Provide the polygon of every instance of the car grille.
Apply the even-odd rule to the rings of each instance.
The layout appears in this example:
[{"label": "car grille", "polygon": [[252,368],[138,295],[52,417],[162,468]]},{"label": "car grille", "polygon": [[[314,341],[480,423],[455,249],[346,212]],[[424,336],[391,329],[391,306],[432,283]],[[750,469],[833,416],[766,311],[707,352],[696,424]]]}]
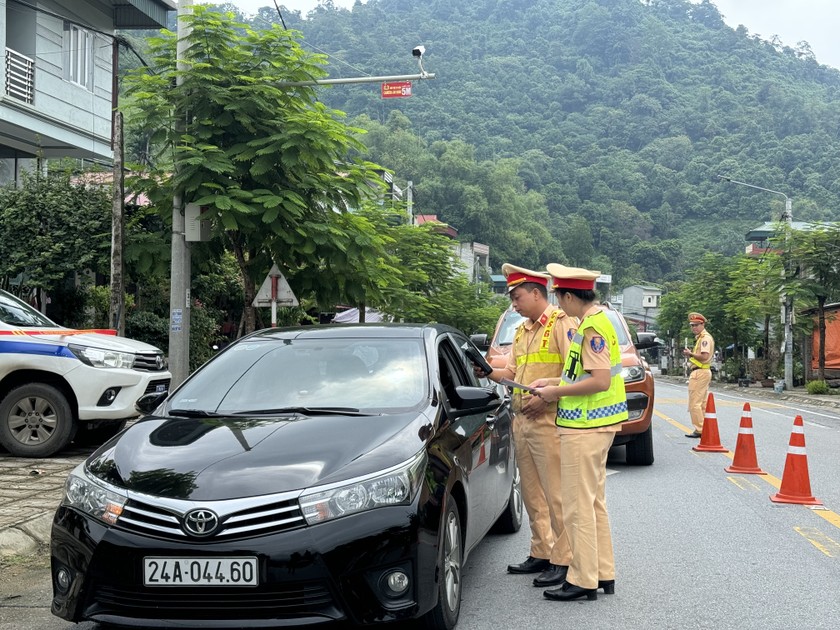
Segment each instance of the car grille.
[{"label": "car grille", "polygon": [[[215,506],[208,507],[219,513],[220,525],[218,531],[202,540],[233,540],[283,531],[306,525],[296,497],[279,501],[276,496],[237,501],[237,509],[225,511]],[[120,528],[141,534],[176,540],[195,540],[181,528],[181,518],[188,509],[207,506],[191,502],[182,508],[170,508],[131,498],[125,505],[117,523]]]},{"label": "car grille", "polygon": [[[158,392],[159,391],[169,391],[170,379],[162,379],[160,380],[156,380],[150,381],[145,390],[145,394]],[[158,388],[162,385],[162,389]]]},{"label": "car grille", "polygon": [[141,371],[150,371],[148,372],[162,371],[166,369],[166,362],[163,358],[162,353],[157,353],[143,354],[137,353],[131,368]]},{"label": "car grille", "polygon": [[319,615],[335,619],[343,616],[337,608],[329,589],[325,583],[317,581],[285,584],[271,584],[259,590],[220,588],[164,588],[156,590],[120,588],[110,584],[98,583],[92,585],[88,609],[89,614],[99,615],[116,614],[137,618],[172,619],[275,619],[292,616]]}]

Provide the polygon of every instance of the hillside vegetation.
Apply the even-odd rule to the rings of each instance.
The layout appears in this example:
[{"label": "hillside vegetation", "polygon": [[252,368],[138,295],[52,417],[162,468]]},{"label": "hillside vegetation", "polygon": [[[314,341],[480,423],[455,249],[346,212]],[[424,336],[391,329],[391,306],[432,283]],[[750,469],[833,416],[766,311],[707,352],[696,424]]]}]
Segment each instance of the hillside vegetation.
[{"label": "hillside vegetation", "polygon": [[[819,64],[805,42],[792,48],[725,25],[714,5],[683,0],[503,0],[370,0],[345,11],[325,2],[305,19],[297,13],[283,13],[287,27],[302,31],[304,47],[329,52],[331,76],[410,74],[418,70],[410,48],[425,44],[424,66],[438,78],[415,83],[412,98],[381,100],[377,83],[318,89],[325,104],[346,112],[350,121],[369,130],[370,159],[393,169],[399,182],[413,181],[417,190],[415,212],[435,214],[459,227],[463,236],[491,245],[492,265],[498,269],[504,257],[516,260],[522,236],[537,220],[553,242],[521,256],[526,264],[545,264],[559,246],[568,262],[598,266],[613,275],[616,285],[677,280],[707,251],[732,254],[742,250],[744,232],[766,220],[779,220],[783,198],[720,181],[718,174],[787,193],[793,200],[794,220],[835,220],[840,206],[840,72]],[[494,197],[486,188],[501,175],[511,178],[509,190],[528,203],[498,202],[510,216],[479,221],[493,211]],[[275,9],[267,7],[250,21],[255,27],[281,22]],[[515,248],[506,243],[509,231],[494,227],[506,222],[520,231]],[[460,175],[464,190],[452,194]],[[401,151],[392,146],[400,133]],[[476,201],[471,186],[483,192]]]}]

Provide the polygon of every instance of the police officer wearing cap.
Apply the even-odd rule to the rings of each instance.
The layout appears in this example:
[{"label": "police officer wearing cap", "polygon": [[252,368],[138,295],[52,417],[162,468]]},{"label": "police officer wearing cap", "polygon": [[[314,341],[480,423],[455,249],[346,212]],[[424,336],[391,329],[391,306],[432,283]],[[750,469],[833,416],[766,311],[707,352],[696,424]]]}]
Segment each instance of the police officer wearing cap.
[{"label": "police officer wearing cap", "polygon": [[[520,472],[523,500],[529,517],[531,532],[530,554],[523,563],[508,565],[508,572],[518,574],[539,573],[532,583],[540,587],[563,584],[571,554],[565,530],[558,484],[561,475],[559,438],[555,425],[556,406],[517,388],[513,390],[514,423],[513,434],[517,463]],[[517,328],[507,365],[501,369],[495,369],[488,377],[496,381],[505,378],[524,384],[543,377],[560,377],[563,361],[577,326],[576,320],[548,302],[548,275],[505,263],[502,268],[513,309],[526,318]]]},{"label": "police officer wearing cap", "polygon": [[561,379],[541,379],[530,384],[545,401],[557,401],[556,423],[560,437],[560,490],[564,522],[572,553],[572,559],[563,586],[543,591],[546,598],[559,601],[582,599],[596,600],[599,587],[607,594],[614,594],[615,570],[610,525],[606,508],[605,491],[607,456],[615,434],[628,416],[618,339],[614,327],[596,300],[595,285],[599,272],[550,263],[547,269],[554,279],[552,284],[560,306],[570,315],[579,318],[580,323],[566,356]]},{"label": "police officer wearing cap", "polygon": [[692,332],[695,336],[695,343],[692,351],[687,348],[683,349],[683,355],[688,359],[689,365],[688,396],[688,409],[694,431],[685,436],[699,439],[702,434],[705,412],[705,408],[711,377],[711,363],[715,350],[714,338],[705,329],[707,320],[701,313],[691,312],[688,317]]}]

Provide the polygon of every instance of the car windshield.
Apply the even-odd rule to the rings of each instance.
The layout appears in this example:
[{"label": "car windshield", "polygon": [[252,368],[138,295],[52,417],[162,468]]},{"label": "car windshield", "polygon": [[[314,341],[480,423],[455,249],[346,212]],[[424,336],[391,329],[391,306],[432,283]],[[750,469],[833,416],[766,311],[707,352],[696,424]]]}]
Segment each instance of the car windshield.
[{"label": "car windshield", "polygon": [[516,329],[525,318],[514,310],[508,310],[505,315],[502,321],[497,338],[498,345],[503,346],[511,345],[513,342]]},{"label": "car windshield", "polygon": [[59,328],[57,324],[23,301],[3,291],[0,291],[0,322],[11,326],[26,327]]},{"label": "car windshield", "polygon": [[309,415],[348,412],[344,415],[357,415],[361,412],[384,413],[413,408],[425,399],[429,390],[425,355],[420,340],[395,338],[286,339],[261,338],[244,341],[230,348],[204,367],[174,395],[168,406],[174,415],[197,414],[297,413]]}]

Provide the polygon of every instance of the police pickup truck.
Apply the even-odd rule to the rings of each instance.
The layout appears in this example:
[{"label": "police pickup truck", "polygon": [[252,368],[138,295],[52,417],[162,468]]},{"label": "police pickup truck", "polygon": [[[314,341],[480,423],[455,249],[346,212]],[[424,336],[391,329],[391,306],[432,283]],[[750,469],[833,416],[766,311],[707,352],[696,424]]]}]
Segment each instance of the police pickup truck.
[{"label": "police pickup truck", "polygon": [[65,447],[74,439],[82,445],[103,442],[122,430],[127,420],[139,415],[134,406],[138,398],[146,393],[168,391],[171,377],[162,351],[146,343],[116,336],[113,331],[80,331],[62,327],[10,293],[0,290],[0,445],[12,455],[27,457],[48,457]]}]

